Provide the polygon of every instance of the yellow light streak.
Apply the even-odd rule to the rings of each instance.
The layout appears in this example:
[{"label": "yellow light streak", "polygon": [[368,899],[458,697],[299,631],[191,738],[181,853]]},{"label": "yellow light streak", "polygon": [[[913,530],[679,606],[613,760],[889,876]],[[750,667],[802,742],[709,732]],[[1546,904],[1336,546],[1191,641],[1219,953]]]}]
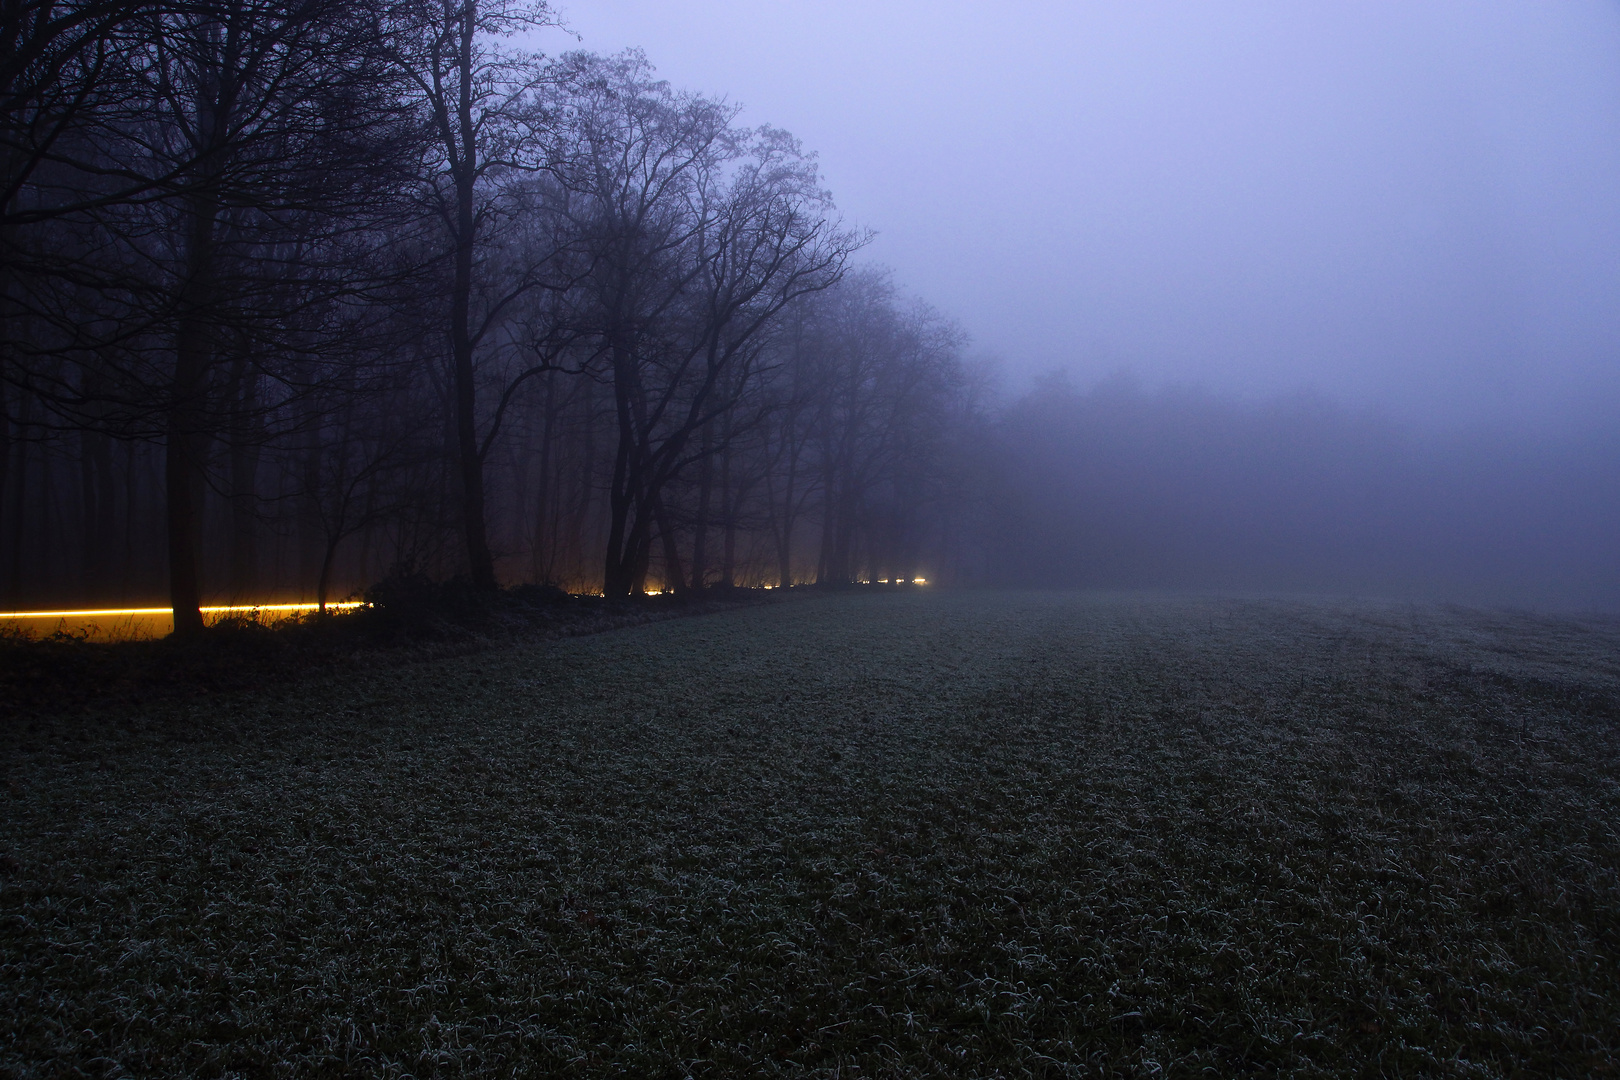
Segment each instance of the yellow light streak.
[{"label": "yellow light streak", "polygon": [[[169,607],[141,608],[0,612],[0,619],[82,618],[108,616],[173,615],[173,609]],[[298,603],[204,606],[199,609],[203,614],[215,614],[235,612],[284,612],[317,610],[321,605],[313,602]],[[339,601],[326,603],[327,610],[337,609],[346,610],[364,606],[363,601]]]}]

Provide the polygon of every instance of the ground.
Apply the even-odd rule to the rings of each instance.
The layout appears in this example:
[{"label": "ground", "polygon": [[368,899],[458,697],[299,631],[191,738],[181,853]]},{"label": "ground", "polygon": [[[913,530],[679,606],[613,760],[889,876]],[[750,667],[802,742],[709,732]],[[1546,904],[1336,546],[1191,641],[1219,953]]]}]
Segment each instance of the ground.
[{"label": "ground", "polygon": [[381,662],[248,692],[158,702],[123,715],[11,724],[1,733],[0,1072],[8,1075],[821,1076],[1591,1076],[1620,1069],[1620,622],[1363,602],[946,591],[823,596],[437,660]]}]

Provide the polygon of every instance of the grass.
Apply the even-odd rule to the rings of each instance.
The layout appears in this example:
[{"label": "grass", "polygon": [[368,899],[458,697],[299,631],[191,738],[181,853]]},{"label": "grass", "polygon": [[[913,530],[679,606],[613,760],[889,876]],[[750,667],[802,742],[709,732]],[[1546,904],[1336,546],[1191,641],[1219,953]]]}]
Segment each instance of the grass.
[{"label": "grass", "polygon": [[481,651],[517,637],[531,641],[592,634],[611,629],[774,600],[768,591],[738,589],[689,601],[658,595],[611,600],[598,596],[572,596],[554,588],[524,585],[485,594],[460,581],[437,583],[416,576],[394,576],[367,590],[367,605],[356,609],[286,616],[251,613],[214,620],[197,639],[106,636],[89,627],[41,636],[9,624],[0,626],[0,725],[48,717],[98,715],[115,719],[185,698],[244,691],[305,676],[318,669],[341,669]]},{"label": "grass", "polygon": [[473,655],[312,673],[301,680],[0,731],[4,778],[0,871],[0,1072],[17,1076],[1195,1076],[1594,1076],[1620,1069],[1620,623],[1389,605],[1015,593],[827,595],[558,641],[507,644]]}]

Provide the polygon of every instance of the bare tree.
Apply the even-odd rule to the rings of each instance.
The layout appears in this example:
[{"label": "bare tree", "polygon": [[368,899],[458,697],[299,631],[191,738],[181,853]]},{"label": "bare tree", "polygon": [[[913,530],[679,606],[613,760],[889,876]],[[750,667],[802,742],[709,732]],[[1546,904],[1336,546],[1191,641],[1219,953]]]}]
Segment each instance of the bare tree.
[{"label": "bare tree", "polygon": [[397,35],[394,57],[409,81],[432,147],[421,178],[426,203],[440,225],[449,272],[446,326],[462,502],[461,515],[468,570],[475,587],[495,589],[496,579],[487,526],[484,462],[492,436],[481,440],[478,428],[478,351],[518,299],[543,284],[540,270],[525,266],[515,273],[509,259],[496,275],[480,257],[496,226],[511,220],[515,209],[512,175],[541,168],[554,145],[547,113],[537,94],[553,76],[539,56],[504,49],[499,41],[521,31],[554,23],[546,3],[518,3],[507,0],[424,0],[413,6]]},{"label": "bare tree", "polygon": [[614,394],[617,440],[611,481],[604,592],[625,596],[642,589],[659,519],[670,585],[682,580],[663,497],[666,486],[704,452],[690,446],[693,436],[726,410],[754,375],[765,328],[791,300],[835,282],[858,238],[833,224],[814,166],[791,137],[770,128],[748,133],[733,129],[734,108],[700,97],[678,94],[652,77],[643,57],[634,53],[612,58],[578,57],[580,100],[574,119],[580,147],[566,179],[583,197],[578,214],[591,265],[584,287],[597,352],[609,375]]},{"label": "bare tree", "polygon": [[[903,310],[882,276],[843,274],[860,237],[838,226],[811,159],[782,131],[738,127],[734,106],[669,88],[638,55],[542,57],[505,49],[514,33],[551,20],[544,6],[429,0],[369,8],[324,0],[177,0],[121,9],[78,54],[102,65],[30,91],[38,101],[83,100],[53,135],[13,140],[36,157],[14,192],[11,245],[30,261],[7,263],[5,351],[0,357],[0,558],[8,581],[85,595],[139,577],[141,589],[167,583],[179,633],[197,632],[204,581],[228,581],[241,597],[261,588],[312,590],[318,602],[394,562],[438,575],[462,572],[484,590],[515,573],[624,597],[657,580],[680,591],[808,576],[796,560],[822,525],[822,581],[915,565],[938,491],[940,402],[954,394],[952,348],[927,344],[942,324]],[[167,536],[167,569],[144,554]]]}]

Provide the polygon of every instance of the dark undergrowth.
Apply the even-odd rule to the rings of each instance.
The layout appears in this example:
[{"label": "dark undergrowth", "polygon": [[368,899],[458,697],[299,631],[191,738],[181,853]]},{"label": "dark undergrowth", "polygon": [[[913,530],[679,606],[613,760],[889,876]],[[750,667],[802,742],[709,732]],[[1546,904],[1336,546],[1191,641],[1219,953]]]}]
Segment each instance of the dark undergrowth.
[{"label": "dark undergrowth", "polygon": [[196,639],[169,638],[107,642],[68,632],[41,638],[0,632],[0,723],[121,714],[181,699],[247,690],[325,669],[363,663],[375,664],[470,652],[520,638],[578,636],[675,616],[700,614],[765,600],[771,593],[747,589],[712,590],[698,599],[656,595],[619,599],[569,594],[553,586],[521,585],[492,592],[476,590],[460,579],[441,583],[419,575],[399,573],[364,591],[365,607],[308,614],[267,623],[251,617],[229,618],[213,623]]},{"label": "dark undergrowth", "polygon": [[1620,623],[1397,605],[1008,593],[868,594],[829,595],[568,640],[527,640],[420,663],[334,669],[302,681],[123,713],[115,723],[17,725],[0,733],[0,1075],[287,1077],[1601,1077],[1620,1072]]}]

